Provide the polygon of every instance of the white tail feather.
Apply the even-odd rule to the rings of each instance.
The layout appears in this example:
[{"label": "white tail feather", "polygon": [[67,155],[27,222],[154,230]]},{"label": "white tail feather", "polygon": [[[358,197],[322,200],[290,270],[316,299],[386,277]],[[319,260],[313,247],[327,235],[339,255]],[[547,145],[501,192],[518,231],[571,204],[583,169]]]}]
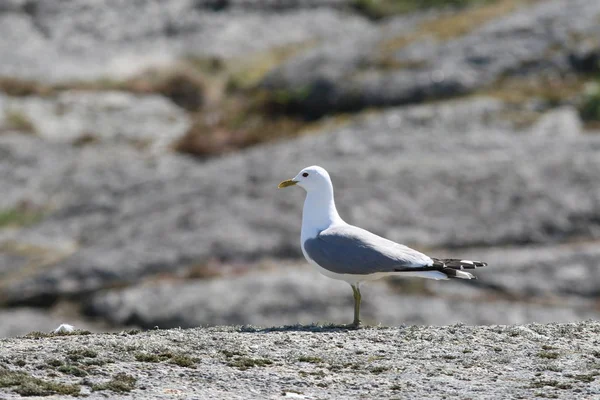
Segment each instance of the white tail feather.
[{"label": "white tail feather", "polygon": [[470,273],[459,270],[457,270],[456,273],[456,278],[465,279],[475,279],[474,275],[470,274]]}]

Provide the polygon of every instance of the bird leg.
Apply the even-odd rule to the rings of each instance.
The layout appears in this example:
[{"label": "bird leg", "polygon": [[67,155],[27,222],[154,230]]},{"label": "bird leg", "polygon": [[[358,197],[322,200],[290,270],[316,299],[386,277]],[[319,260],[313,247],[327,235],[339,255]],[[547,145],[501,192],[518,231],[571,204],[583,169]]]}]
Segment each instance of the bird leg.
[{"label": "bird leg", "polygon": [[351,285],[353,291],[354,303],[354,319],[352,325],[353,326],[357,328],[360,326],[361,322],[359,317],[360,311],[361,295],[358,283],[355,285]]}]

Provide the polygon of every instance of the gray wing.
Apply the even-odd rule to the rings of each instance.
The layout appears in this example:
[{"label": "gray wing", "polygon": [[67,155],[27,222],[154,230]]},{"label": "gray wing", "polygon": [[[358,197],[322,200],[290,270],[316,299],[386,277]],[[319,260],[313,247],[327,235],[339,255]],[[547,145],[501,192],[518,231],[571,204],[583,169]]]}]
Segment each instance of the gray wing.
[{"label": "gray wing", "polygon": [[309,239],[304,242],[304,249],[308,256],[321,267],[338,274],[356,274],[361,275],[382,272],[406,271],[408,269],[416,271],[433,265],[433,260],[427,256],[408,247],[391,241],[360,228],[349,225],[343,225],[330,228],[323,231],[314,238]]}]

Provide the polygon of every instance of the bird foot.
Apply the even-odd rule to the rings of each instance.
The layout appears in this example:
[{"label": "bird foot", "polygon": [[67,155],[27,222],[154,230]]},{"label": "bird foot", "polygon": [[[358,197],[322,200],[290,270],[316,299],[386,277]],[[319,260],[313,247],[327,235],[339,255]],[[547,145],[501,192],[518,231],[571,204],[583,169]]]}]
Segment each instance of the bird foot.
[{"label": "bird foot", "polygon": [[352,323],[347,325],[348,329],[359,329],[363,326],[362,325],[361,321],[355,321]]}]

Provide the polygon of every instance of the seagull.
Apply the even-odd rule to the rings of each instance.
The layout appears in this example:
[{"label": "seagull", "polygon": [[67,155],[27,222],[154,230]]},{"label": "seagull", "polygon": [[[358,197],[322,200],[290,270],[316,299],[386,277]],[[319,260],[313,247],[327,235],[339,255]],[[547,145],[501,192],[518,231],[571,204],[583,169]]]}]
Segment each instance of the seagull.
[{"label": "seagull", "polygon": [[366,230],[346,223],[338,214],[334,200],[333,184],[327,170],[318,166],[311,166],[301,170],[294,178],[281,182],[277,188],[284,188],[296,185],[302,187],[307,193],[303,209],[301,235],[301,246],[305,259],[321,273],[330,278],[345,281],[352,287],[354,299],[354,318],[351,326],[356,328],[360,327],[361,282],[374,280],[387,276],[406,276],[442,280],[453,278],[464,279],[475,279],[474,275],[463,270],[487,266],[486,262],[458,259],[444,259],[432,258],[420,252],[377,235]]}]

